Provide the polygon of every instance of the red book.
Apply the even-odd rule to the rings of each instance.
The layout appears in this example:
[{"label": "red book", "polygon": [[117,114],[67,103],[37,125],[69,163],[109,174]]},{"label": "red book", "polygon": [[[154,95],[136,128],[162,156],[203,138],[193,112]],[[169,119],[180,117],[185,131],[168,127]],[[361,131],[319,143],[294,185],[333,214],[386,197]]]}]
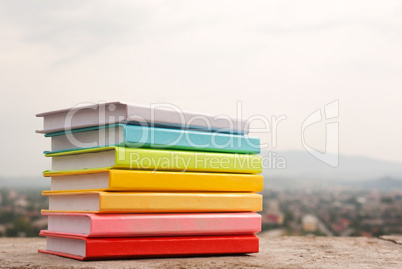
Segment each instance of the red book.
[{"label": "red book", "polygon": [[47,237],[47,243],[46,250],[39,250],[39,252],[52,254],[79,260],[90,260],[113,259],[159,257],[201,256],[209,255],[228,254],[255,253],[259,252],[259,239],[254,235],[218,236],[199,236],[177,237],[156,237],[134,238],[89,238],[78,236],[68,236],[55,233],[51,233],[43,231],[39,234]]}]

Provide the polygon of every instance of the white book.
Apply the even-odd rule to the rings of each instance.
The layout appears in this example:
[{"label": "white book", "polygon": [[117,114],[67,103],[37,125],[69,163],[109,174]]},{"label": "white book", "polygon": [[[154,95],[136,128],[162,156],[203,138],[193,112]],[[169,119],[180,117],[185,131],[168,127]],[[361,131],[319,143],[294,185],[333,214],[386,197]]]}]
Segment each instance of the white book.
[{"label": "white book", "polygon": [[37,133],[50,133],[88,127],[118,123],[129,123],[144,124],[154,126],[171,127],[175,128],[225,132],[237,134],[248,134],[248,127],[245,120],[224,115],[214,115],[202,113],[183,111],[177,107],[169,104],[149,105],[150,106],[115,102],[109,102],[107,103],[93,104],[83,105],[65,109],[53,111],[38,114],[35,116],[44,118],[44,126],[43,130],[38,130]]}]

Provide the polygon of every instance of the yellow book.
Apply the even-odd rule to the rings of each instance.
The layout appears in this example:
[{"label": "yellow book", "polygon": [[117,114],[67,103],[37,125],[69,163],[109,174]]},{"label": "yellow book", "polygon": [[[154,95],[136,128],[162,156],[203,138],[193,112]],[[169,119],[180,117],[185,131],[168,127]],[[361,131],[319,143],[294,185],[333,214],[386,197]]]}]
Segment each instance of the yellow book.
[{"label": "yellow book", "polygon": [[76,212],[99,213],[150,213],[189,212],[254,212],[262,210],[262,196],[258,194],[248,193],[195,193],[155,192],[58,192],[44,191],[42,194],[49,197],[49,210],[42,210],[45,212]]},{"label": "yellow book", "polygon": [[81,191],[85,190],[96,191],[156,191],[201,192],[259,192],[263,190],[263,175],[248,174],[185,172],[150,171],[142,170],[136,170],[100,169],[102,170],[92,171],[83,170],[72,172],[45,172],[44,177],[51,177],[51,191]]},{"label": "yellow book", "polygon": [[136,148],[114,147],[103,147],[98,148],[70,151],[47,154],[45,155],[52,158],[52,171],[68,171],[84,169],[116,168],[123,169],[151,170],[174,171],[215,172],[244,173],[262,173],[262,159],[260,156],[249,154],[200,152],[179,150],[174,151],[170,150]]}]

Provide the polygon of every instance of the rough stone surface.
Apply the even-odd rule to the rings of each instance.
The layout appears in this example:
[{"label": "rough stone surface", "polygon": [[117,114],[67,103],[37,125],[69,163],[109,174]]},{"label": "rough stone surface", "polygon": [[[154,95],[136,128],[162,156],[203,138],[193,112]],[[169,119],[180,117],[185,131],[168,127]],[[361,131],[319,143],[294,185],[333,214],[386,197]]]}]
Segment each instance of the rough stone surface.
[{"label": "rough stone surface", "polygon": [[389,235],[385,236],[381,236],[380,238],[386,240],[402,245],[402,235]]},{"label": "rough stone surface", "polygon": [[0,238],[0,268],[245,268],[366,268],[402,268],[402,245],[386,239],[371,238],[319,237],[271,237],[264,233],[260,235],[260,253],[251,255],[215,257],[149,259],[131,260],[93,261],[83,262],[51,255],[37,253],[37,249],[45,247],[45,239],[41,238],[26,239],[22,238]]}]

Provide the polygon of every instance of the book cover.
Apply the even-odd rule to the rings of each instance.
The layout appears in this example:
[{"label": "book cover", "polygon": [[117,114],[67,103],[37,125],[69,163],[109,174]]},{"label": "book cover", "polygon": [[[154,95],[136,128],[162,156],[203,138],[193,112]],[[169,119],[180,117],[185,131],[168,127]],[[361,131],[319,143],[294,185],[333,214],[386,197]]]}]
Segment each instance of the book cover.
[{"label": "book cover", "polygon": [[47,157],[52,157],[52,171],[65,171],[85,169],[113,168],[175,171],[218,172],[243,173],[249,173],[253,174],[262,172],[262,159],[259,155],[202,152],[188,151],[177,151],[157,149],[134,148],[116,147],[104,147],[98,148],[46,154]]},{"label": "book cover", "polygon": [[160,257],[173,257],[228,254],[253,253],[258,253],[259,249],[259,239],[254,235],[216,236],[205,236],[161,237],[129,238],[90,238],[61,235],[45,232],[39,234],[47,237],[47,244],[44,250],[41,249],[37,252],[51,254],[81,260],[95,260],[108,259],[131,258]]},{"label": "book cover", "polygon": [[44,212],[74,212],[97,213],[165,213],[176,212],[180,213],[191,212],[256,212],[262,210],[262,195],[251,193],[222,193],[218,192],[192,193],[162,192],[69,192],[63,192],[43,191],[41,195],[49,197],[49,210],[44,210]]},{"label": "book cover", "polygon": [[213,115],[202,113],[183,111],[177,107],[167,104],[157,106],[132,104],[120,102],[109,102],[107,103],[91,104],[37,114],[36,117],[44,117],[44,129],[36,131],[39,133],[48,133],[66,130],[118,123],[132,123],[144,125],[171,127],[183,129],[196,129],[208,131],[215,131],[242,134],[248,133],[248,125],[246,120],[230,117],[226,115]]},{"label": "book cover", "polygon": [[64,235],[89,237],[135,237],[170,236],[229,235],[252,234],[260,232],[261,228],[261,216],[256,213],[197,213],[175,214],[113,214],[59,213],[43,212],[42,215],[48,216],[48,232],[56,233]]},{"label": "book cover", "polygon": [[247,174],[221,173],[181,172],[152,171],[140,170],[126,170],[113,169],[109,170],[83,170],[65,173],[61,172],[51,173],[53,172],[45,172],[44,177],[51,177],[51,191],[79,191],[86,190],[109,191],[167,191],[190,192],[259,192],[263,190],[263,175]]},{"label": "book cover", "polygon": [[44,135],[51,138],[51,150],[44,153],[52,153],[77,149],[110,146],[136,147],[169,149],[190,150],[219,152],[242,153],[247,153],[256,154],[260,153],[260,139],[254,138],[243,135],[239,135],[217,132],[209,132],[190,130],[167,128],[163,128],[137,125],[117,124],[112,125],[98,126],[59,132]]}]

